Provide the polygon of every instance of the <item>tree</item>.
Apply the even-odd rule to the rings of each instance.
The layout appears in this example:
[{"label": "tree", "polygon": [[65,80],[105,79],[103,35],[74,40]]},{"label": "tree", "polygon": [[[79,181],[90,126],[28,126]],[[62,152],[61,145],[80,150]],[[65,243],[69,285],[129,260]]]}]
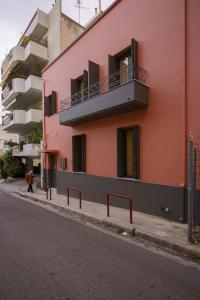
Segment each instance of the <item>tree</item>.
[{"label": "tree", "polygon": [[37,143],[39,144],[42,139],[42,135],[43,131],[42,122],[41,122],[39,123],[38,123],[36,128],[32,133],[28,135],[28,139],[29,143]]},{"label": "tree", "polygon": [[8,141],[5,141],[4,144],[11,148],[16,145],[19,145],[11,140]]},{"label": "tree", "polygon": [[13,177],[15,178],[20,177],[24,177],[24,174],[25,170],[24,165],[21,160],[21,158],[13,157],[12,154],[12,150],[8,150],[4,155],[1,162],[2,166],[2,177],[5,178],[9,176],[9,177]]}]

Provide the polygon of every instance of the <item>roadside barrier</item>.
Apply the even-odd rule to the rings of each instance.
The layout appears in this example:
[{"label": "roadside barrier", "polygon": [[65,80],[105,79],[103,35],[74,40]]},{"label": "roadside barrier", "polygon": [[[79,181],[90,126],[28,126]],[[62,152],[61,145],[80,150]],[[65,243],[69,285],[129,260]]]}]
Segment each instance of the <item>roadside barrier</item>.
[{"label": "roadside barrier", "polygon": [[82,209],[82,194],[81,190],[71,187],[67,187],[67,203],[69,206],[69,201],[70,191],[74,191],[78,192],[79,196],[79,208]]},{"label": "roadside barrier", "polygon": [[132,199],[122,195],[110,193],[107,193],[107,216],[110,217],[110,198],[111,196],[114,197],[125,199],[127,199],[129,202],[130,218],[130,223],[133,224],[132,209]]}]

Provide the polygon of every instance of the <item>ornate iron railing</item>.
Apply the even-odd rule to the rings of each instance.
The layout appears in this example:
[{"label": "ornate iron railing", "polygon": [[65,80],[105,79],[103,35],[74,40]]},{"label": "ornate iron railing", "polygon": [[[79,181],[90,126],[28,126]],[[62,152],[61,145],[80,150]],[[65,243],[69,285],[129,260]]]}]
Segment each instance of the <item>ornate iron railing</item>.
[{"label": "ornate iron railing", "polygon": [[133,65],[130,65],[123,68],[107,77],[102,80],[99,81],[94,84],[89,86],[89,87],[77,92],[74,94],[66,98],[61,101],[60,109],[61,111],[75,105],[88,100],[97,95],[102,94],[106,92],[124,84],[135,79],[136,80],[145,83],[147,78],[147,72],[142,68],[137,66],[137,67]]}]

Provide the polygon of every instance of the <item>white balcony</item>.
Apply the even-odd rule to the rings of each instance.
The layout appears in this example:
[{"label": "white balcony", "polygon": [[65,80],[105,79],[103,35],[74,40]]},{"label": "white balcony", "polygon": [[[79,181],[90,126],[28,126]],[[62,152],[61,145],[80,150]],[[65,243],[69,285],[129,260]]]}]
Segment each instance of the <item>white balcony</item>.
[{"label": "white balcony", "polygon": [[27,60],[30,56],[34,56],[34,60],[39,61],[37,62],[44,61],[48,62],[48,52],[47,47],[44,46],[40,44],[33,41],[30,41],[24,49],[24,61],[28,61]]},{"label": "white balcony", "polygon": [[7,75],[9,70],[13,70],[16,65],[20,62],[24,61],[24,48],[20,46],[17,46],[13,48],[12,49],[8,55],[6,57],[2,63],[1,71],[2,79]]},{"label": "white balcony", "polygon": [[37,109],[31,109],[27,111],[21,110],[15,110],[12,112],[2,117],[2,129],[8,132],[21,134],[25,134],[33,130],[42,119],[42,111]]},{"label": "white balcony", "polygon": [[24,36],[30,35],[34,35],[34,36],[39,38],[43,37],[46,32],[47,32],[48,28],[48,15],[42,11],[38,9],[37,10],[27,29],[24,34]]},{"label": "white balcony", "polygon": [[[11,86],[7,86],[2,92],[2,105],[6,107],[6,111],[12,109],[12,105],[17,103],[17,99],[16,99],[19,95],[23,96],[18,101],[21,106],[25,104],[30,105],[29,100],[34,99],[36,101],[42,97],[42,78],[32,75],[31,75],[26,79],[18,78],[12,79],[12,83]],[[25,102],[27,103],[22,103]]]},{"label": "white balcony", "polygon": [[25,63],[27,64],[30,62],[35,62],[44,64],[47,63],[48,59],[48,52],[47,47],[31,40],[30,40],[26,46],[25,48],[21,46],[17,46],[13,48],[9,54],[5,59],[2,64],[1,72],[2,78],[2,82],[5,82],[9,75],[13,70],[17,64],[21,63]]},{"label": "white balcony", "polygon": [[33,158],[38,158],[40,156],[39,152],[40,148],[40,144],[24,144],[22,149],[20,149],[20,146],[16,146],[12,148],[13,152],[12,151],[13,155],[13,156],[17,157],[21,157],[26,158],[26,157]]}]

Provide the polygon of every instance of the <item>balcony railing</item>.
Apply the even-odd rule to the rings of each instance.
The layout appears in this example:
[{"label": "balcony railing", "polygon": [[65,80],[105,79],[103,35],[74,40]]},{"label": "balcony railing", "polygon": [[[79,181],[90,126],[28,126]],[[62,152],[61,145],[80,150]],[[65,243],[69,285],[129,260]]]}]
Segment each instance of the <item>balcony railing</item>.
[{"label": "balcony railing", "polygon": [[2,100],[4,100],[10,93],[12,89],[12,86],[6,86],[2,91]]},{"label": "balcony railing", "polygon": [[10,60],[11,62],[12,56],[12,48],[11,50],[2,63],[1,72],[2,75],[4,71],[6,69],[9,64]]},{"label": "balcony railing", "polygon": [[137,67],[133,65],[129,65],[125,67],[116,72],[100,81],[99,81],[85,89],[78,92],[68,97],[61,101],[60,109],[61,111],[66,109],[79,103],[84,102],[96,96],[104,93],[124,84],[133,80],[134,79],[142,83],[145,83],[147,78],[147,72],[142,68],[138,66]]},{"label": "balcony railing", "polygon": [[2,126],[4,127],[8,125],[13,121],[14,117],[14,115],[12,111],[11,113],[7,114],[6,115],[2,117]]}]

